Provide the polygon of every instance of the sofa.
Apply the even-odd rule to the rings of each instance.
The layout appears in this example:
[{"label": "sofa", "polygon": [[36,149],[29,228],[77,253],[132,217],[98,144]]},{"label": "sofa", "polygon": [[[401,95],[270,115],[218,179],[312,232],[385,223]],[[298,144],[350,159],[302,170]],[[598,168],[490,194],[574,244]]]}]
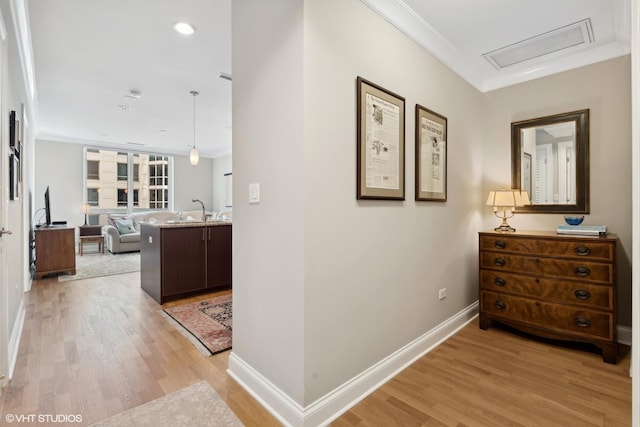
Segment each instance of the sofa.
[{"label": "sofa", "polygon": [[129,214],[107,214],[107,223],[103,227],[103,233],[105,240],[105,247],[113,254],[119,253],[140,251],[140,228],[139,224],[143,222],[165,222],[169,220],[180,220],[179,213],[166,211],[154,211],[152,212],[144,212]]},{"label": "sofa", "polygon": [[[114,254],[128,252],[140,251],[140,224],[145,222],[148,223],[160,223],[170,221],[200,221],[202,216],[202,211],[189,211],[180,213],[169,211],[148,211],[146,212],[138,212],[130,214],[111,213],[106,215],[105,224],[103,227],[103,234],[105,242],[105,246],[110,253]],[[215,213],[207,212],[207,217],[216,218]]]}]

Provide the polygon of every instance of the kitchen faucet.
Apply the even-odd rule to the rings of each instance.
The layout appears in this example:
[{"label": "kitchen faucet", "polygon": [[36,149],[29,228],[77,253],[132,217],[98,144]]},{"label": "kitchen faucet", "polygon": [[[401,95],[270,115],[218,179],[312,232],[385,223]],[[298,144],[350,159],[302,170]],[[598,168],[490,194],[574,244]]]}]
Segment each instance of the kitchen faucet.
[{"label": "kitchen faucet", "polygon": [[202,208],[202,214],[201,219],[203,222],[206,221],[205,207],[203,202],[201,200],[194,198],[192,198],[192,202],[199,202]]}]

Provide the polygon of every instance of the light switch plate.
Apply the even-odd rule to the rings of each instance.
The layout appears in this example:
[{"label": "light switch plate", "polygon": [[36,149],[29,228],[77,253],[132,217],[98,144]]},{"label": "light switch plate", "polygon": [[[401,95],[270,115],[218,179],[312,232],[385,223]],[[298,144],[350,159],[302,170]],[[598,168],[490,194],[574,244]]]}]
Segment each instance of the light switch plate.
[{"label": "light switch plate", "polygon": [[260,184],[258,183],[251,183],[253,184],[249,184],[249,203],[259,203],[260,201]]}]

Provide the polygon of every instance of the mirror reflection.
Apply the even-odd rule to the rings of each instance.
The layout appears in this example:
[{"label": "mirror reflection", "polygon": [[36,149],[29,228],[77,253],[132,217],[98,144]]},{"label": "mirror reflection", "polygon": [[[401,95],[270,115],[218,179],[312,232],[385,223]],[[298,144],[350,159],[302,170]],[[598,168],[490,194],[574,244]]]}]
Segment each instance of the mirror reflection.
[{"label": "mirror reflection", "polygon": [[576,203],[576,183],[575,144],[576,130],[574,122],[564,122],[545,126],[537,126],[521,129],[521,189],[527,191],[530,196],[530,203],[538,205],[561,204],[570,205]]},{"label": "mirror reflection", "polygon": [[516,122],[512,123],[512,186],[528,192],[531,204],[520,211],[555,213],[588,213],[588,193],[588,109],[574,112]]}]

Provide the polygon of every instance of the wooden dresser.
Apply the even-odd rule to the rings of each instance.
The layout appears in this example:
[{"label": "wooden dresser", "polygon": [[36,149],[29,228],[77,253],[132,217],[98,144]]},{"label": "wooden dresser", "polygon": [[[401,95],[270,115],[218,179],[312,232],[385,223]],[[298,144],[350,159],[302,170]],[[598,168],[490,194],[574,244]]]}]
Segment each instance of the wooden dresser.
[{"label": "wooden dresser", "polygon": [[616,236],[604,237],[574,236],[558,235],[554,232],[517,232],[513,233],[481,232],[479,236],[479,323],[481,328],[486,330],[493,319],[525,332],[548,338],[592,343],[601,348],[605,362],[614,363],[618,361],[615,300],[616,288]]},{"label": "wooden dresser", "polygon": [[34,233],[35,245],[35,250],[34,275],[35,279],[40,279],[47,275],[55,273],[67,272],[71,274],[76,274],[75,241],[75,229],[72,227],[64,227],[50,226],[36,229]]}]

